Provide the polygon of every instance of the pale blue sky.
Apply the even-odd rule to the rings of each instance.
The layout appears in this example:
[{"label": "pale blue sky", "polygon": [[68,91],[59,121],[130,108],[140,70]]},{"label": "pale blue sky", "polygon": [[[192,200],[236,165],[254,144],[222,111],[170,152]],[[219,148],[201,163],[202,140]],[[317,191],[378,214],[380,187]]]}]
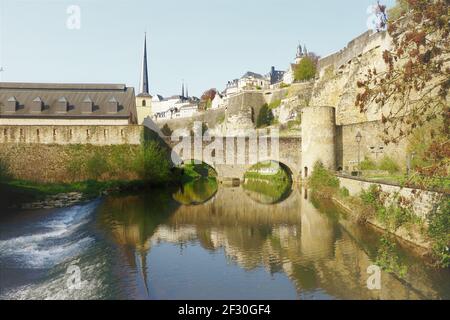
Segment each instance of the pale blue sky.
[{"label": "pale blue sky", "polygon": [[[273,64],[278,69],[286,69],[295,56],[296,46],[299,41],[306,44],[309,50],[325,56],[342,48],[354,37],[367,30],[368,8],[375,0],[206,0],[146,0],[0,0],[0,65],[6,69],[2,74],[2,81],[45,82],[82,82],[123,83],[138,88],[139,82],[143,34],[147,30],[148,37],[150,90],[152,94],[172,95],[181,91],[181,80],[185,79],[189,86],[191,94],[199,95],[205,90],[212,87],[223,89],[227,81],[239,77],[249,70],[260,73],[267,73]],[[68,5],[78,5],[81,10],[81,30],[71,30],[66,27]],[[389,7],[395,0],[383,0]]]}]

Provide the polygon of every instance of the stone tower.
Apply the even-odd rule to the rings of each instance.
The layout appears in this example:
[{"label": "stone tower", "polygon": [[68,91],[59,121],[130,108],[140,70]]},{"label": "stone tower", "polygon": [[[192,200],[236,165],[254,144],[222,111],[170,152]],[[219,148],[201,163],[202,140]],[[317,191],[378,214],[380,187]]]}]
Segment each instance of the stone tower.
[{"label": "stone tower", "polygon": [[302,177],[307,178],[313,170],[315,163],[319,161],[323,163],[324,167],[330,170],[335,170],[336,162],[336,149],[335,140],[336,132],[335,111],[335,107],[306,107],[302,109],[302,166]]}]

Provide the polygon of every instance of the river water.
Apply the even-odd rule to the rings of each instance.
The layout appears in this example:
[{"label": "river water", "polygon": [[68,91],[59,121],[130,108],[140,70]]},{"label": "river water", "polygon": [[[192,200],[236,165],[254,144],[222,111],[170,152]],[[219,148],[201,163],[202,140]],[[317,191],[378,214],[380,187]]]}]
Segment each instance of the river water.
[{"label": "river water", "polygon": [[206,180],[192,183],[178,190],[155,190],[139,194],[111,196],[71,208],[33,212],[20,212],[2,217],[0,221],[0,299],[450,299],[450,271],[430,268],[408,249],[398,249],[396,253],[408,269],[404,278],[382,271],[380,289],[370,290],[367,285],[368,269],[376,260],[380,235],[374,231],[351,222],[331,204],[313,197],[299,187],[294,187],[290,194],[277,201],[268,201],[267,194],[259,194],[253,189],[218,187]]}]

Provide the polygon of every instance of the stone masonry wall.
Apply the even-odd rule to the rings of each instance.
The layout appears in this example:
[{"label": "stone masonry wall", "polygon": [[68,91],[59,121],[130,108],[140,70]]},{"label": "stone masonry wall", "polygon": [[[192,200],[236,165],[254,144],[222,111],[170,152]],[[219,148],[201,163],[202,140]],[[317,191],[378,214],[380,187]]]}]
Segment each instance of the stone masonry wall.
[{"label": "stone masonry wall", "polygon": [[0,143],[46,144],[57,144],[61,145],[78,144],[107,145],[119,145],[124,144],[137,145],[141,144],[144,133],[144,127],[135,125],[111,126],[96,126],[91,126],[0,126]]},{"label": "stone masonry wall", "polygon": [[363,161],[366,157],[375,162],[379,161],[386,155],[393,159],[402,169],[406,169],[407,153],[407,143],[405,139],[396,144],[391,144],[385,145],[383,141],[383,124],[379,121],[367,122],[338,126],[336,132],[336,144],[337,168],[341,168],[345,171],[351,171],[356,170],[358,162],[358,144],[356,140],[356,136],[359,131],[362,135],[362,139],[360,145],[360,160]]}]

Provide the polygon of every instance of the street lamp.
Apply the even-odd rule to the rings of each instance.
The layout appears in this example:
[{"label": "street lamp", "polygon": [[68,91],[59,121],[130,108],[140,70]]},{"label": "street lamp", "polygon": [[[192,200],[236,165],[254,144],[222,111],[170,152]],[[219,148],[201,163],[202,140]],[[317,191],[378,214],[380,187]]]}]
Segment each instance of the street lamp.
[{"label": "street lamp", "polygon": [[360,144],[362,139],[362,135],[360,131],[358,131],[358,132],[355,138],[356,138],[356,142],[358,143],[358,177],[360,174]]}]

